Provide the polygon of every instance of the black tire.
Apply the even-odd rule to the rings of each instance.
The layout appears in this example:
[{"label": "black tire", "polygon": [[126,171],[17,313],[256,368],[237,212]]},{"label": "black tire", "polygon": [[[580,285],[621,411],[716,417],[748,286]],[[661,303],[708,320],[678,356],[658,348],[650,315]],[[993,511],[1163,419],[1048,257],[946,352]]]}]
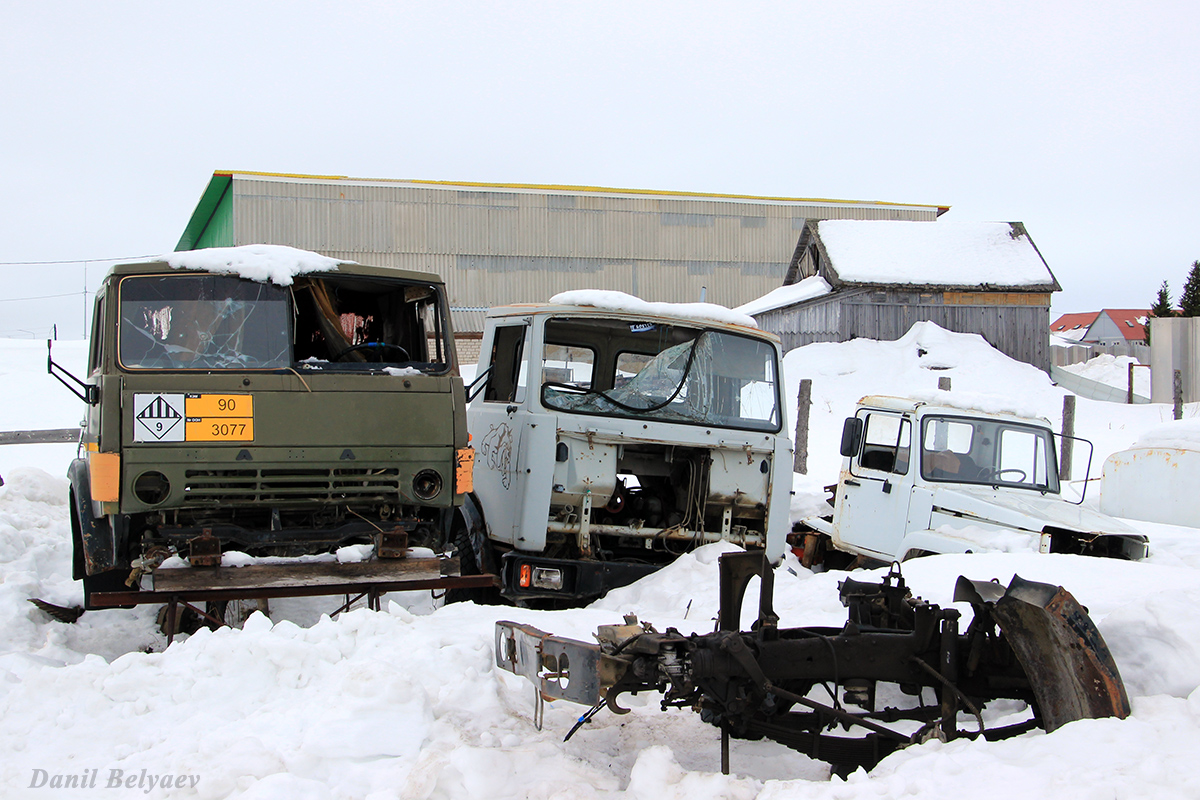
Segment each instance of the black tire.
[{"label": "black tire", "polygon": [[[459,571],[462,576],[486,574],[480,563],[481,559],[485,566],[492,561],[490,543],[481,533],[474,536],[460,516],[456,514],[451,532],[453,544],[452,551],[459,560]],[[469,601],[482,605],[497,605],[505,603],[497,587],[469,589],[447,589],[445,603],[465,602]],[[490,574],[495,574],[493,569]]]}]

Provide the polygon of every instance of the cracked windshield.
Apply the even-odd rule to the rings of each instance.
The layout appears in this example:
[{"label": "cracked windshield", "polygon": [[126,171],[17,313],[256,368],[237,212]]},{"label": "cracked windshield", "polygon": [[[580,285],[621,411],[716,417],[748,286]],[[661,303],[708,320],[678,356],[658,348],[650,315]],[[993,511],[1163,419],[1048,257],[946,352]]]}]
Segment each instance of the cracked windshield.
[{"label": "cracked windshield", "polygon": [[290,365],[288,304],[286,289],[224,276],[171,276],[128,277],[120,283],[120,359],[123,367],[142,369],[192,369],[285,368]]},{"label": "cracked windshield", "polygon": [[548,407],[580,413],[711,425],[776,432],[780,426],[775,350],[767,343],[734,334],[679,326],[611,320],[558,319],[547,322],[542,363],[542,399]]}]

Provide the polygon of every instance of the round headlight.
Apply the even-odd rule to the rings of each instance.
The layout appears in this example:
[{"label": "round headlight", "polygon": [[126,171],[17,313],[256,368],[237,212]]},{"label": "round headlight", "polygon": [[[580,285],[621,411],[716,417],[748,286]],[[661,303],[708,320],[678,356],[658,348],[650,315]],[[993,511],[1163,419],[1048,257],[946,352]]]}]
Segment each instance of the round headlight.
[{"label": "round headlight", "polygon": [[426,501],[434,499],[441,491],[443,484],[443,479],[437,471],[430,469],[420,471],[413,479],[413,493],[419,498]]},{"label": "round headlight", "polygon": [[148,471],[138,475],[133,484],[133,493],[138,500],[147,505],[156,505],[162,502],[168,497],[170,490],[169,480],[159,471]]}]

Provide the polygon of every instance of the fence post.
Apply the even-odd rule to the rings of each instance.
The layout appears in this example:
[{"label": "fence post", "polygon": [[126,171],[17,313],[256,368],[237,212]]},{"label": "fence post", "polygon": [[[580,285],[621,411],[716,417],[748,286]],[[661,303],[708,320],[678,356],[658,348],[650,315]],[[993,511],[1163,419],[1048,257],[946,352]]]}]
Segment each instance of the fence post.
[{"label": "fence post", "polygon": [[1071,465],[1073,454],[1073,444],[1076,398],[1073,394],[1064,395],[1061,448],[1059,471],[1060,481],[1071,481]]},{"label": "fence post", "polygon": [[948,377],[938,377],[938,389],[945,391],[951,391],[951,378],[947,376]]},{"label": "fence post", "polygon": [[1174,402],[1173,415],[1175,420],[1182,420],[1183,411],[1182,370],[1174,370],[1173,377],[1173,398]]},{"label": "fence post", "polygon": [[811,379],[802,379],[799,386],[796,427],[795,431],[793,472],[807,475],[807,453],[812,383]]},{"label": "fence post", "polygon": [[1128,382],[1127,397],[1126,404],[1134,404],[1134,363],[1130,362],[1128,365]]}]

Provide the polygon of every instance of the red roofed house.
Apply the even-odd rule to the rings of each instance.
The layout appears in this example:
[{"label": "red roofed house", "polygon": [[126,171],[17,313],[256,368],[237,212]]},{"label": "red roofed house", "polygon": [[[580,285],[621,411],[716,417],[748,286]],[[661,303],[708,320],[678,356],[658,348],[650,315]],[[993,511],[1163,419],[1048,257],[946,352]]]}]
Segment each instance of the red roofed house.
[{"label": "red roofed house", "polygon": [[1149,309],[1104,309],[1098,312],[1089,312],[1063,315],[1051,324],[1051,332],[1084,344],[1118,345],[1145,344],[1145,326],[1149,313]]}]

